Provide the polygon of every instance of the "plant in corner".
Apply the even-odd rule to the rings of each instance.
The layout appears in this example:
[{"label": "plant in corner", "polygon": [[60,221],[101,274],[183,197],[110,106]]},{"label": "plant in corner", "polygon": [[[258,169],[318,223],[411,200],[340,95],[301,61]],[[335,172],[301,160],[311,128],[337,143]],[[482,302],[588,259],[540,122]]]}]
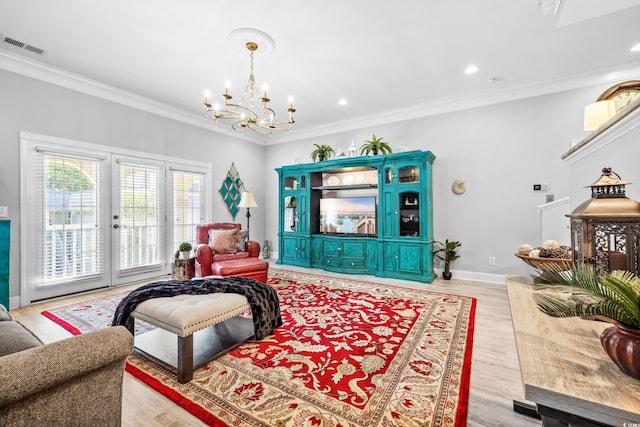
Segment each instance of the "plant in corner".
[{"label": "plant in corner", "polygon": [[593,265],[585,264],[575,264],[571,270],[563,270],[562,266],[552,265],[540,267],[541,274],[535,278],[533,298],[539,309],[551,317],[580,317],[590,320],[601,320],[612,323],[613,327],[606,328],[599,337],[603,348],[623,373],[640,380],[640,278],[627,271],[619,270],[604,274],[598,275]]},{"label": "plant in corner", "polygon": [[320,144],[313,144],[316,148],[311,154],[311,159],[316,163],[316,159],[322,161],[329,158],[334,151],[330,145]]},{"label": "plant in corner", "polygon": [[371,152],[373,155],[382,154],[388,154],[393,152],[390,146],[387,142],[383,142],[383,137],[377,138],[373,133],[371,140],[365,141],[363,145],[360,148],[360,155],[369,155]]},{"label": "plant in corner", "polygon": [[458,241],[450,241],[447,239],[444,243],[437,241],[433,241],[441,247],[433,251],[433,256],[443,261],[444,261],[444,270],[442,275],[445,280],[451,280],[452,274],[450,268],[451,262],[461,257],[456,253],[456,248],[460,247],[463,244]]}]

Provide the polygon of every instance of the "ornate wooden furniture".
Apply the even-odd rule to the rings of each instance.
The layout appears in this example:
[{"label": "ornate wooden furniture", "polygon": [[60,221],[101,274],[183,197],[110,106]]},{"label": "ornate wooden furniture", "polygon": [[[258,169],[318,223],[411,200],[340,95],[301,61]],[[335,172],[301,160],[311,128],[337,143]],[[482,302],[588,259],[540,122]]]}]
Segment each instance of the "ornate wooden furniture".
[{"label": "ornate wooden furniture", "polygon": [[[322,161],[317,163],[289,165],[276,169],[279,176],[279,198],[278,263],[320,268],[341,273],[360,273],[422,281],[430,283],[434,278],[432,255],[433,246],[432,217],[432,166],[435,156],[429,151],[417,150],[378,156],[364,156]],[[370,206],[374,199],[373,214]]]}]

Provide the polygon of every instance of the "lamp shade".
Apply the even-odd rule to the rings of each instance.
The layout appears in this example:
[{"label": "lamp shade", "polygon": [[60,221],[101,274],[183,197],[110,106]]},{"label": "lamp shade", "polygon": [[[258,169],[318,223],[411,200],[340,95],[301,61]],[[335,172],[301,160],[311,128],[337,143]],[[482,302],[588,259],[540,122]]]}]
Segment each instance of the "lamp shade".
[{"label": "lamp shade", "polygon": [[239,205],[238,203],[238,207],[243,208],[249,208],[258,207],[258,205],[255,200],[254,195],[252,192],[242,192],[241,195],[241,199]]},{"label": "lamp shade", "polygon": [[589,131],[595,130],[608,120],[615,115],[616,111],[614,101],[611,100],[607,101],[600,101],[590,104],[585,107],[584,118],[584,130]]}]

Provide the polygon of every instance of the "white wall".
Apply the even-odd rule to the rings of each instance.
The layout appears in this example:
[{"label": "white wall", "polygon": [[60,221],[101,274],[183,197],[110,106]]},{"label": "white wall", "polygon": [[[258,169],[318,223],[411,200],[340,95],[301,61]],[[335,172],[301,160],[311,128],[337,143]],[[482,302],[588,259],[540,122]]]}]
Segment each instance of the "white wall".
[{"label": "white wall", "polygon": [[570,204],[572,210],[591,197],[591,191],[588,186],[599,179],[603,167],[610,167],[625,181],[629,183],[625,188],[627,197],[636,200],[640,200],[640,170],[637,165],[640,157],[640,106],[625,117],[604,131],[585,145],[566,158],[566,162],[569,166],[570,176]]},{"label": "white wall", "polygon": [[[554,194],[556,199],[569,195],[569,170],[560,156],[570,148],[571,140],[580,139],[588,134],[582,130],[583,106],[592,102],[604,88],[595,87],[541,96],[354,131],[269,146],[266,155],[266,238],[277,243],[277,176],[273,169],[284,164],[293,164],[298,156],[307,162],[314,143],[323,143],[346,150],[352,140],[359,146],[374,133],[390,142],[395,151],[399,145],[408,145],[410,149],[431,150],[436,156],[433,169],[434,191],[434,235],[437,240],[451,239],[462,241],[461,256],[452,267],[466,277],[477,277],[508,274],[530,274],[534,271],[512,255],[522,243],[539,246],[541,232],[538,206],[546,202],[546,194]],[[456,179],[465,179],[467,190],[461,197],[451,193],[451,184]],[[533,184],[549,183],[551,190],[547,192],[532,191]],[[496,266],[488,266],[489,256],[496,257]]]},{"label": "white wall", "polygon": [[[218,191],[233,161],[247,189],[254,192],[258,203],[261,207],[252,209],[251,238],[261,241],[263,237],[264,175],[263,157],[264,147],[118,104],[6,71],[0,70],[0,146],[2,150],[0,158],[0,205],[8,206],[11,223],[10,297],[18,297],[20,286],[20,263],[19,150],[18,131],[24,131],[80,141],[212,163],[213,167],[213,221],[232,221],[231,217]],[[245,209],[236,215],[236,221],[246,225]]]},{"label": "white wall", "polygon": [[[297,157],[308,163],[313,143],[325,143],[346,151],[352,140],[359,146],[374,133],[385,138],[397,152],[399,145],[408,145],[409,149],[431,150],[437,157],[434,164],[434,234],[437,240],[453,239],[462,241],[461,258],[454,263],[454,271],[483,274],[495,277],[505,274],[529,274],[533,271],[512,255],[521,243],[540,244],[540,220],[537,207],[545,201],[546,192],[532,192],[532,184],[548,183],[556,199],[569,195],[569,166],[559,157],[570,148],[570,140],[581,139],[588,134],[582,130],[583,107],[594,100],[607,87],[593,87],[531,98],[281,144],[257,145],[5,71],[0,71],[0,142],[2,149],[0,160],[0,205],[8,205],[12,223],[11,280],[10,293],[12,297],[19,295],[19,181],[18,131],[24,131],[200,161],[210,161],[213,165],[214,210],[213,221],[232,220],[217,191],[230,166],[234,161],[247,188],[255,193],[259,207],[251,210],[251,238],[259,241],[270,240],[273,250],[277,251],[278,195],[276,167],[294,163]],[[467,192],[459,197],[450,191],[453,179],[465,179]],[[241,210],[235,220],[245,224],[245,212]],[[496,258],[496,266],[488,266],[489,255]],[[626,179],[626,165],[620,173]],[[608,161],[615,171],[621,169]]]}]

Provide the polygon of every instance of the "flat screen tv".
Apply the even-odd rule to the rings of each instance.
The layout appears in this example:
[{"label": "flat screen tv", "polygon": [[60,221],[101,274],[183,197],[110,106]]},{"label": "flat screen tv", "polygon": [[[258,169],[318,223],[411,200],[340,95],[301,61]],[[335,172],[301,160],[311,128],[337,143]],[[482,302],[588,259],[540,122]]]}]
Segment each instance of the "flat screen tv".
[{"label": "flat screen tv", "polygon": [[320,232],[327,234],[361,235],[366,236],[373,236],[377,235],[376,219],[376,197],[344,197],[342,198],[324,198],[320,200]]}]

